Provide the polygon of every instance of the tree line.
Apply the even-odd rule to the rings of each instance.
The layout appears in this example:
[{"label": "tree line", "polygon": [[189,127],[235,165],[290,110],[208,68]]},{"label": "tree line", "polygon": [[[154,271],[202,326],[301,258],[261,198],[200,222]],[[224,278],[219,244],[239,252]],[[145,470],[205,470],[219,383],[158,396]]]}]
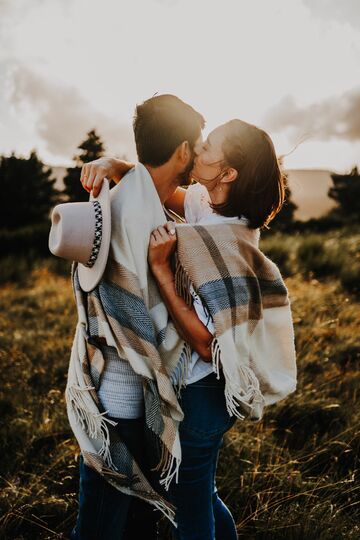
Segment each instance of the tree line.
[{"label": "tree line", "polygon": [[[94,128],[88,132],[85,140],[78,146],[76,154],[73,158],[74,166],[67,168],[64,180],[64,188],[60,191],[55,188],[55,181],[52,169],[44,164],[34,150],[28,158],[18,157],[13,153],[10,157],[0,156],[0,188],[5,197],[5,203],[0,214],[0,229],[9,231],[41,224],[48,224],[50,212],[55,204],[66,201],[86,201],[90,197],[79,182],[82,165],[104,155],[104,144]],[[348,174],[331,174],[333,185],[329,191],[328,195],[337,202],[337,207],[331,213],[330,217],[344,221],[356,218],[360,212],[360,177],[358,169],[354,167]],[[292,200],[290,189],[286,186],[286,201],[282,210],[272,223],[271,228],[275,230],[293,228],[294,216],[297,206]]]},{"label": "tree line", "polygon": [[70,201],[86,201],[89,197],[88,193],[83,189],[80,180],[81,165],[104,155],[104,145],[94,129],[87,133],[87,137],[78,147],[78,152],[73,158],[74,166],[67,168],[63,190],[58,190],[54,187],[56,181],[53,177],[53,170],[42,162],[35,151],[31,152],[29,158],[18,157],[13,153],[10,157],[0,156],[0,188],[6,199],[7,203],[3,205],[2,211],[0,215],[0,229],[15,229],[38,224],[48,222],[51,209],[59,202]]}]

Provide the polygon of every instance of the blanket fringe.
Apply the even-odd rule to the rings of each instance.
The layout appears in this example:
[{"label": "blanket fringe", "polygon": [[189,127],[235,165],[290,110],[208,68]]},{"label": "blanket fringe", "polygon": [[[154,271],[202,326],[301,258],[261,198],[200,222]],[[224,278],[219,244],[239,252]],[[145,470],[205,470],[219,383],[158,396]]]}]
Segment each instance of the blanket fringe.
[{"label": "blanket fringe", "polygon": [[176,391],[177,397],[179,397],[182,388],[186,387],[186,381],[188,374],[188,367],[191,360],[192,353],[190,345],[188,343],[184,342],[181,354],[179,360],[175,369],[171,374],[170,379]]},{"label": "blanket fringe", "polygon": [[114,480],[114,472],[110,470],[104,470],[103,468],[102,474],[108,481],[112,485],[117,489],[129,495],[134,495],[145,501],[158,510],[163,513],[166,518],[169,519],[173,526],[177,528],[177,524],[175,520],[175,508],[173,504],[168,501],[163,497],[157,494],[158,499],[152,498],[152,487],[150,491],[138,491],[134,492],[131,487],[130,487],[125,484],[124,488],[121,483],[120,485],[122,489],[119,489],[119,485],[118,480],[119,473],[116,473],[117,475]]},{"label": "blanket fringe", "polygon": [[218,342],[216,338],[214,340],[213,338],[211,345],[212,363],[214,372],[216,373],[217,379],[220,379],[220,366],[221,350]]},{"label": "blanket fringe", "polygon": [[179,470],[181,462],[181,458],[173,456],[167,450],[168,454],[165,466],[162,471],[160,476],[162,479],[158,482],[164,486],[165,490],[168,491],[170,485],[175,476],[175,482],[178,483],[178,478]]},{"label": "blanket fringe", "polygon": [[[234,390],[233,383],[223,364],[222,367],[225,378],[225,392],[226,404],[229,414],[243,420],[250,415],[256,404],[264,404],[264,398],[261,392],[259,382],[254,372],[249,366],[242,364],[238,367],[241,379],[241,387]],[[217,339],[214,337],[211,347],[213,367],[218,379],[220,378],[221,349]],[[249,412],[248,414],[240,413],[239,406],[243,405]]]},{"label": "blanket fringe", "polygon": [[164,486],[167,491],[175,475],[176,484],[178,481],[178,476],[181,459],[172,455],[162,441],[162,451],[160,460],[156,467],[152,470],[159,471],[161,470],[159,483]]},{"label": "blanket fringe", "polygon": [[160,500],[161,501],[147,501],[151,504],[158,510],[163,513],[166,518],[170,521],[175,528],[177,528],[177,524],[175,521],[175,511],[170,508],[169,507],[164,501]]},{"label": "blanket fringe", "polygon": [[87,386],[81,387],[77,385],[72,385],[66,389],[66,400],[68,405],[72,410],[77,421],[90,438],[101,440],[102,444],[98,454],[104,461],[104,463],[112,469],[117,470],[111,458],[110,443],[110,436],[108,424],[115,427],[118,423],[106,417],[106,411],[102,413],[89,410],[88,398],[92,399],[88,392],[94,390],[94,386]]},{"label": "blanket fringe", "polygon": [[183,298],[187,305],[192,306],[192,296],[190,291],[192,283],[187,273],[183,267],[177,259],[176,263],[175,280],[175,287],[177,294]]}]

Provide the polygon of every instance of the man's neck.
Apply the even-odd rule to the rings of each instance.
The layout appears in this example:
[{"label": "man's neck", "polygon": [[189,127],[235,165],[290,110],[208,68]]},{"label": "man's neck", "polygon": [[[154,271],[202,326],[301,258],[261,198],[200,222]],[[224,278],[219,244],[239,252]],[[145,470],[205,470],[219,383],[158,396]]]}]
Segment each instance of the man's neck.
[{"label": "man's neck", "polygon": [[158,167],[152,167],[149,165],[144,165],[148,171],[153,181],[156,190],[159,196],[161,202],[163,205],[168,198],[173,194],[177,187],[179,187],[179,182],[177,177],[173,170],[166,164]]}]

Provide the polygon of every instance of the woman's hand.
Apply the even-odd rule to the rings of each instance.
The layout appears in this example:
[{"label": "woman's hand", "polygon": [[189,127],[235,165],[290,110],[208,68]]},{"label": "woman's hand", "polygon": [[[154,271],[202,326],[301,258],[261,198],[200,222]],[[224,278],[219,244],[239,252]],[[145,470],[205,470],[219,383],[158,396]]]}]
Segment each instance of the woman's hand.
[{"label": "woman's hand", "polygon": [[171,257],[175,251],[177,242],[175,226],[174,222],[167,222],[164,226],[160,226],[151,233],[148,254],[148,259],[149,265],[155,277],[159,284],[162,284],[163,280],[169,280],[173,279],[173,273],[171,267]]},{"label": "woman's hand", "polygon": [[104,179],[107,178],[113,180],[118,183],[121,179],[130,169],[134,167],[133,163],[128,162],[114,158],[108,157],[103,157],[83,165],[81,172],[80,180],[83,186],[88,192],[93,191],[93,196],[97,197],[100,191]]},{"label": "woman's hand", "polygon": [[163,300],[166,306],[172,320],[181,338],[189,344],[192,349],[196,350],[200,357],[205,361],[212,361],[211,345],[213,337],[206,327],[199,319],[193,306],[189,306],[182,297],[178,295],[176,290],[174,273],[171,267],[171,257],[175,250],[177,242],[175,227],[174,222],[168,222],[164,226],[156,228],[151,234],[148,255],[148,261]]}]

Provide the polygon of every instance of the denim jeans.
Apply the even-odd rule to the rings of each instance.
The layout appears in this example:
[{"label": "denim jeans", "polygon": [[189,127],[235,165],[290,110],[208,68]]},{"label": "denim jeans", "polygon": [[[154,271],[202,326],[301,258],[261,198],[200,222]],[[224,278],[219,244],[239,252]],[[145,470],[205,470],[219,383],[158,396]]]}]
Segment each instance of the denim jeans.
[{"label": "denim jeans", "polygon": [[[152,540],[157,539],[156,524],[159,514],[151,505],[136,498],[125,494],[113,487],[95,471],[86,465],[81,456],[80,461],[80,475],[79,508],[76,526],[70,536],[71,540],[137,540],[141,538]],[[144,419],[120,419],[112,418],[119,423],[116,427],[122,439],[145,472],[148,468],[147,464],[146,449],[144,442]]]},{"label": "denim jeans", "polygon": [[170,496],[177,509],[176,519],[179,527],[173,531],[173,535],[176,540],[237,540],[235,524],[230,512],[218,495],[215,479],[218,454],[223,441],[223,435],[235,423],[235,418],[229,416],[226,407],[224,392],[225,381],[222,376],[218,381],[213,373],[198,381],[189,385],[181,391],[180,403],[184,413],[184,419],[180,426],[180,437],[182,452],[182,460],[179,473],[179,480],[177,484],[173,481],[170,486]]}]

